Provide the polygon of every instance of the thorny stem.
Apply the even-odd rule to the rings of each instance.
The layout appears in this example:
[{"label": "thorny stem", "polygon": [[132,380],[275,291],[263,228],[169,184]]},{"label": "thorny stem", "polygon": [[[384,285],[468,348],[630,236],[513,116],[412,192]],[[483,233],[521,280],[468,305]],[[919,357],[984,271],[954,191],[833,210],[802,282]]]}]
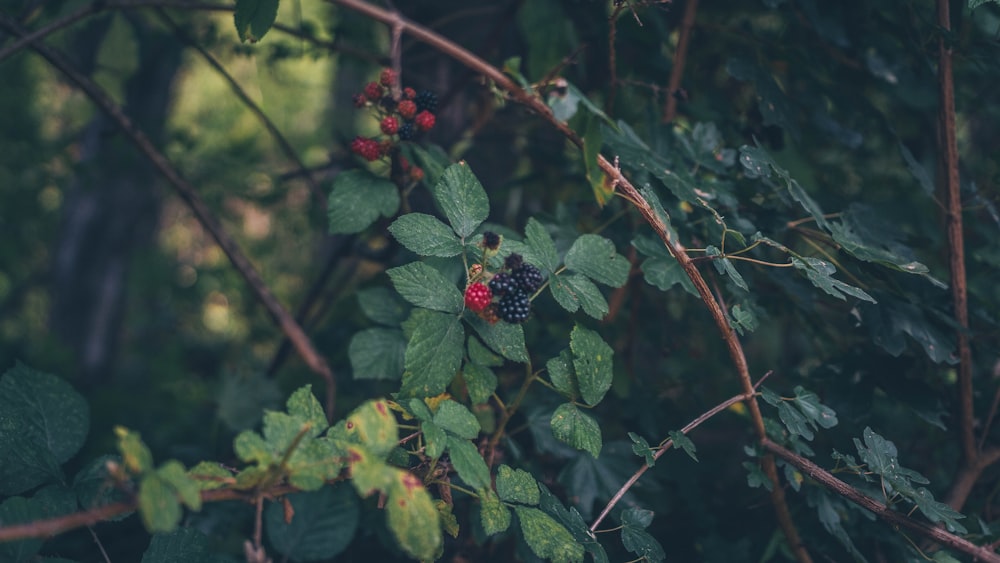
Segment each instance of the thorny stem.
[{"label": "thorny stem", "polygon": [[[745,393],[750,395],[748,406],[758,440],[767,438],[762,414],[753,394],[753,387],[746,359],[739,341],[724,312],[712,295],[702,275],[692,262],[679,242],[672,239],[666,226],[653,208],[616,166],[599,154],[598,163],[624,197],[631,201],[654,230],[691,280],[708,309],[725,341]],[[579,148],[583,147],[582,139],[566,124],[557,120],[544,102],[526,92],[494,66],[453,42],[419,25],[404,19],[398,13],[391,13],[361,0],[327,0],[332,3],[357,11],[389,25],[402,25],[404,31],[487,77],[502,89],[510,93],[513,99],[527,106],[557,129],[570,141]],[[765,473],[772,482],[771,500],[780,526],[791,549],[800,563],[811,563],[811,558],[802,543],[791,516],[780,481],[773,456],[765,455],[762,460]],[[492,463],[493,451],[491,447],[488,460]],[[491,442],[495,445],[499,438],[496,434]]]}]

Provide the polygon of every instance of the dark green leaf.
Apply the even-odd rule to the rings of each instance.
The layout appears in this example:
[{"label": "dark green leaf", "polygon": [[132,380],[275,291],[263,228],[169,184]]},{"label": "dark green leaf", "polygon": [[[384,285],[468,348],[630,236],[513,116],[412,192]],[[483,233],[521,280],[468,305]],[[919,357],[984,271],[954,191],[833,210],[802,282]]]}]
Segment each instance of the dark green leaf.
[{"label": "dark green leaf", "polygon": [[470,336],[467,342],[468,355],[471,362],[480,366],[489,367],[498,367],[503,365],[504,359],[481,343],[479,339],[474,337]]},{"label": "dark green leaf", "polygon": [[[400,203],[398,191],[395,185],[388,181],[361,170],[353,170],[338,174],[333,183],[333,188],[328,200],[328,210],[329,232],[335,234],[341,233],[346,234],[361,232],[374,222],[380,216],[389,217],[396,213]],[[265,2],[270,0],[256,0]]]},{"label": "dark green leaf", "polygon": [[400,397],[427,397],[437,395],[444,391],[457,373],[461,365],[465,335],[462,325],[457,317],[443,313],[423,310],[414,311],[414,315],[419,314],[420,321],[417,325],[405,352],[405,369]]},{"label": "dark green leaf", "polygon": [[285,497],[295,511],[291,521],[286,523],[282,502],[268,502],[264,515],[264,529],[270,544],[279,553],[294,560],[307,561],[335,558],[349,545],[355,534],[360,518],[359,502],[356,495],[346,483],[326,486],[317,491],[309,493],[293,493]]},{"label": "dark green leaf", "polygon": [[631,265],[625,257],[617,253],[613,243],[609,240],[596,234],[583,234],[572,245],[565,258],[565,265],[570,269],[583,274],[600,283],[614,287],[621,287],[627,280]]},{"label": "dark green leaf", "polygon": [[768,69],[759,66],[750,60],[740,57],[727,60],[726,68],[727,72],[736,79],[753,83],[756,89],[758,104],[758,109],[763,118],[764,124],[780,126],[791,133],[793,137],[799,137],[794,112],[789,99],[778,85]]},{"label": "dark green leaf", "polygon": [[403,373],[405,353],[407,345],[402,330],[382,328],[371,328],[356,333],[351,339],[348,350],[354,379],[400,379]]},{"label": "dark green leaf", "polygon": [[390,269],[387,272],[400,295],[409,302],[420,307],[437,311],[456,314],[462,311],[464,304],[463,296],[456,286],[436,269],[422,262],[414,262],[402,266]]},{"label": "dark green leaf", "polygon": [[820,403],[818,396],[814,393],[805,389],[800,386],[796,386],[794,390],[795,394],[795,404],[806,417],[823,428],[831,428],[837,425],[838,421],[834,410]]},{"label": "dark green leaf", "polygon": [[591,554],[595,563],[610,563],[607,555],[601,544],[597,541],[594,533],[590,531],[577,509],[573,507],[568,509],[543,485],[539,485],[540,493],[540,501],[539,508],[567,529],[573,537],[575,541],[583,546],[585,550]]},{"label": "dark green leaf", "polygon": [[504,464],[500,464],[496,481],[496,489],[499,496],[503,501],[535,506],[538,504],[540,499],[537,481],[526,471],[519,469],[513,469]]},{"label": "dark green leaf", "polygon": [[398,218],[389,226],[389,230],[402,245],[416,254],[427,256],[449,257],[461,254],[463,248],[461,242],[450,228],[433,216],[420,213],[409,213]]},{"label": "dark green leaf", "polygon": [[495,392],[498,382],[496,377],[489,368],[473,363],[465,363],[463,370],[463,374],[469,394],[469,398],[472,405],[478,405],[486,403]]},{"label": "dark green leaf", "polygon": [[585,313],[594,318],[600,320],[604,319],[609,310],[608,303],[596,285],[586,276],[579,274],[552,276],[550,288],[553,296],[560,305],[569,312],[575,312],[582,306]]},{"label": "dark green leaf", "polygon": [[[95,458],[76,474],[73,481],[73,488],[76,493],[79,506],[85,510],[89,510],[118,502],[127,501],[127,494],[116,487],[111,486],[112,478],[108,471],[107,462],[113,462],[120,465],[121,461],[120,457],[107,455]],[[119,520],[131,514],[131,511],[127,513],[109,518],[115,521]]]},{"label": "dark green leaf", "polygon": [[876,300],[863,290],[847,284],[832,277],[836,270],[831,264],[820,259],[809,257],[792,257],[791,260],[796,269],[804,272],[813,285],[829,294],[842,300],[846,300],[845,294],[876,304]]},{"label": "dark green leaf", "polygon": [[539,509],[517,505],[513,508],[517,515],[522,533],[527,543],[536,556],[556,562],[582,562],[584,557],[584,548],[576,542],[567,529]]},{"label": "dark green leaf", "polygon": [[428,420],[421,422],[421,429],[423,433],[426,444],[425,454],[432,459],[437,459],[443,454],[447,446],[448,435],[439,426]]},{"label": "dark green leaf", "polygon": [[598,333],[576,325],[571,333],[570,346],[573,356],[574,369],[582,397],[588,405],[595,405],[601,401],[611,385],[613,374],[613,351],[603,340]]},{"label": "dark green leaf", "polygon": [[652,511],[644,510],[634,507],[623,511],[621,519],[623,525],[621,536],[624,547],[644,561],[663,561],[665,557],[665,552],[657,540],[644,529],[651,523],[653,516]]},{"label": "dark green leaf", "polygon": [[747,484],[752,488],[758,488],[762,486],[770,492],[773,488],[773,484],[757,463],[749,462],[743,462],[743,466],[747,471]]},{"label": "dark green leaf", "polygon": [[779,417],[790,433],[804,437],[807,440],[812,440],[814,435],[809,425],[809,421],[801,413],[795,409],[786,401],[782,401],[778,406]]},{"label": "dark green leaf", "polygon": [[697,462],[698,460],[695,454],[696,448],[694,444],[689,437],[679,431],[670,431],[668,434],[673,443],[673,447],[676,449],[682,449],[693,460]]},{"label": "dark green leaf", "polygon": [[558,356],[549,360],[546,364],[546,371],[548,372],[550,380],[556,390],[566,395],[568,399],[573,400],[577,398],[580,394],[579,387],[573,369],[572,356],[569,349],[564,349]]},{"label": "dark green leaf", "polygon": [[0,494],[9,495],[21,493],[47,481],[63,479],[58,466],[72,458],[83,444],[89,429],[89,408],[85,400],[64,380],[53,375],[36,371],[18,362],[0,378],[0,452]]},{"label": "dark green leaf", "polygon": [[218,401],[218,416],[231,430],[240,431],[254,427],[260,422],[264,409],[273,409],[279,407],[284,394],[274,380],[261,371],[255,371],[248,373],[228,374],[223,377],[222,388]]},{"label": "dark green leaf", "polygon": [[618,121],[618,132],[608,126],[602,129],[604,141],[621,160],[624,165],[647,171],[662,182],[678,200],[690,202],[697,202],[699,198],[691,184],[677,175],[673,170],[674,166],[673,162],[657,153],[642,141],[630,126],[622,121]]},{"label": "dark green leaf", "polygon": [[209,538],[199,530],[192,528],[180,528],[169,533],[154,534],[142,558],[141,563],[207,563],[212,560],[208,550]]},{"label": "dark green leaf", "polygon": [[654,452],[647,441],[642,437],[630,431],[627,436],[633,441],[632,450],[636,455],[644,458],[645,462],[648,467],[653,467],[656,460],[654,456]]},{"label": "dark green leaf", "polygon": [[469,322],[487,346],[507,359],[523,363],[529,360],[525,344],[523,328],[521,325],[502,322],[491,324],[477,317],[472,317]]},{"label": "dark green leaf", "polygon": [[595,420],[571,403],[566,403],[558,407],[552,415],[551,424],[553,435],[559,440],[575,448],[589,452],[594,458],[598,458],[602,446],[601,429]]},{"label": "dark green leaf", "polygon": [[783,181],[790,196],[802,206],[812,217],[821,228],[828,229],[829,223],[818,204],[809,196],[796,180],[792,178],[786,170],[778,165],[767,151],[760,147],[752,147],[745,145],[740,148],[740,161],[749,176],[767,178],[771,176],[772,171]]},{"label": "dark green leaf", "polygon": [[[28,523],[43,519],[46,515],[44,510],[40,503],[21,497],[12,497],[5,500],[0,506],[0,521],[5,526]],[[13,562],[17,563],[31,561],[42,547],[44,539],[25,539],[6,543],[0,543],[0,560]]]},{"label": "dark green leaf", "polygon": [[450,399],[446,399],[439,404],[437,410],[434,414],[433,422],[443,429],[459,437],[469,439],[473,439],[477,437],[480,431],[480,425],[475,416],[465,406]]},{"label": "dark green leaf", "polygon": [[459,162],[448,167],[442,175],[441,179],[432,190],[435,199],[449,221],[456,234],[463,239],[473,233],[478,226],[486,219],[489,213],[489,203],[487,195],[479,181],[471,171],[465,162]]},{"label": "dark green leaf", "polygon": [[525,230],[525,243],[531,250],[537,266],[544,272],[550,273],[555,271],[559,265],[559,260],[556,248],[552,238],[544,226],[534,218],[529,218]]},{"label": "dark green leaf", "polygon": [[731,312],[731,324],[741,336],[746,332],[753,332],[757,327],[757,319],[752,309],[748,308],[744,309],[741,305],[737,304],[732,307]]},{"label": "dark green leaf", "polygon": [[491,489],[486,489],[480,496],[481,505],[480,510],[481,523],[486,535],[493,535],[505,531],[510,526],[511,514],[508,508],[502,504],[500,500],[497,496]]},{"label": "dark green leaf", "polygon": [[366,316],[374,322],[393,327],[397,326],[406,319],[409,313],[409,305],[397,294],[386,287],[375,287],[358,291],[357,296],[360,307]]},{"label": "dark green leaf", "polygon": [[260,40],[269,30],[275,21],[279,4],[279,0],[236,0],[234,19],[235,26],[241,41],[254,43]]},{"label": "dark green leaf", "polygon": [[448,440],[448,450],[452,463],[460,478],[473,488],[477,490],[490,488],[491,484],[490,474],[485,462],[481,456],[477,447],[468,440],[449,435]]},{"label": "dark green leaf", "polygon": [[721,253],[719,249],[711,245],[706,248],[706,256],[715,258],[712,262],[719,274],[728,275],[736,285],[745,291],[750,291],[744,279],[735,268],[732,263],[728,258],[720,257]]},{"label": "dark green leaf", "polygon": [[692,282],[678,262],[672,258],[668,259],[653,257],[644,261],[641,266],[645,280],[662,291],[666,291],[679,283],[689,294],[697,296],[699,295]]}]

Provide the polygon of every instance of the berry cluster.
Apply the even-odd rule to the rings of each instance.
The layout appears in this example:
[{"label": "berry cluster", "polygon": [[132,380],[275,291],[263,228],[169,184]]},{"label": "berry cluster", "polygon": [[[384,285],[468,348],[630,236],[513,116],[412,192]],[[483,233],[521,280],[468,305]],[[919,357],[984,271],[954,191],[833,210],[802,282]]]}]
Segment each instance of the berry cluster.
[{"label": "berry cluster", "polygon": [[[368,161],[374,161],[390,154],[398,142],[413,140],[421,134],[431,130],[436,125],[436,117],[433,113],[437,106],[437,97],[433,92],[425,90],[418,93],[412,88],[398,89],[398,76],[392,69],[386,68],[381,71],[379,81],[366,84],[362,92],[353,97],[354,107],[361,108],[369,107],[379,121],[379,127],[385,138],[381,139],[357,137],[350,144],[351,151]],[[423,177],[423,171],[417,167],[403,166],[404,172],[409,171],[410,178],[418,180],[417,176]]]},{"label": "berry cluster", "polygon": [[[544,278],[540,270],[535,266],[524,262],[523,257],[518,254],[511,254],[505,260],[503,268],[490,276],[479,263],[470,268],[470,282],[465,293],[465,306],[489,322],[494,323],[499,320],[514,324],[522,323],[528,319],[531,309],[531,296],[544,284]],[[501,242],[501,237],[490,231],[483,234],[482,246],[485,252],[496,252]],[[488,280],[485,284],[482,280]]]}]

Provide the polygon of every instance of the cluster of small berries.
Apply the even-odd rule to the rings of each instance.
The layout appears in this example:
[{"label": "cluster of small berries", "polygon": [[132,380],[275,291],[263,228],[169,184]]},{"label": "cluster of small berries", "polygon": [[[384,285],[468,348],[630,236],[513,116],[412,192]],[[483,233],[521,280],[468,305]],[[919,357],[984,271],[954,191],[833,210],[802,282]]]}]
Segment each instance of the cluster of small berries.
[{"label": "cluster of small berries", "polygon": [[[531,309],[531,296],[544,284],[544,278],[540,270],[535,266],[524,262],[520,254],[511,254],[505,260],[503,270],[492,275],[488,282],[478,281],[469,284],[465,293],[465,306],[491,323],[499,319],[512,324],[522,323],[528,319]],[[496,234],[487,232],[484,235],[483,248],[496,250],[500,240]],[[483,276],[482,268],[478,267],[472,279],[477,279]]]},{"label": "cluster of small berries", "polygon": [[[435,111],[438,103],[436,95],[432,92],[424,90],[419,93],[409,87],[397,90],[398,77],[395,71],[387,68],[382,70],[378,82],[370,82],[364,88],[362,93],[357,94],[352,98],[356,108],[371,108],[379,120],[380,130],[387,137],[381,140],[357,136],[351,143],[350,148],[356,154],[369,161],[373,161],[389,154],[398,141],[413,140],[419,135],[432,129],[436,122]],[[399,91],[398,98],[394,96],[394,91]],[[411,167],[412,171],[421,170],[416,167]]]}]

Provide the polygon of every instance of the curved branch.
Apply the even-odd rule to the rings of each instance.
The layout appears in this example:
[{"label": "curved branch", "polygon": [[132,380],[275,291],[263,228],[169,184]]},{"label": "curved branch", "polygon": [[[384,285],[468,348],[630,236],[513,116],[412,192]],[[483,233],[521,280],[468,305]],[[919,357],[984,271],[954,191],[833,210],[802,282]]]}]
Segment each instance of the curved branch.
[{"label": "curved branch", "polygon": [[812,462],[765,438],[761,444],[766,448],[837,494],[872,512],[881,519],[895,526],[906,528],[942,544],[970,555],[977,561],[1000,563],[1000,556],[985,547],[979,546],[948,532],[943,529],[911,518],[890,508],[835,477],[825,470]]},{"label": "curved branch", "polygon": [[674,95],[680,87],[686,61],[689,44],[697,10],[698,0],[687,0],[682,20],[678,42],[673,61],[673,66],[668,82],[666,103],[663,116],[663,123],[671,122],[676,118],[678,97]]},{"label": "curved branch", "polygon": [[[72,67],[61,53],[33,39],[30,47],[79,87],[95,104],[111,118],[136,147],[174,188],[177,193],[188,205],[204,228],[209,232],[234,266],[249,284],[259,300],[292,343],[308,367],[323,378],[326,383],[326,415],[331,419],[335,396],[336,382],[332,371],[325,359],[317,351],[306,333],[270,290],[250,261],[198,194],[196,189],[185,179],[101,87]],[[15,22],[0,13],[0,26],[17,36],[25,36],[25,31]]]},{"label": "curved branch", "polygon": [[[739,341],[724,312],[713,296],[700,272],[687,255],[683,246],[672,239],[664,223],[646,200],[622,173],[603,156],[598,154],[598,164],[621,191],[624,197],[632,202],[651,226],[691,280],[712,316],[725,341],[745,394],[752,397],[747,401],[758,439],[766,440],[766,433],[762,415],[753,391],[753,387],[746,359]],[[494,81],[498,87],[506,91],[517,101],[535,111],[578,147],[583,148],[582,139],[566,124],[557,120],[542,100],[526,92],[512,80],[491,64],[451,41],[403,17],[399,13],[387,11],[360,0],[326,0],[332,3],[360,12],[371,18],[391,26],[399,26],[407,33]],[[811,563],[812,560],[801,541],[787,505],[773,456],[763,456],[763,469],[773,483],[771,499],[779,523],[793,552],[800,563]]]}]

